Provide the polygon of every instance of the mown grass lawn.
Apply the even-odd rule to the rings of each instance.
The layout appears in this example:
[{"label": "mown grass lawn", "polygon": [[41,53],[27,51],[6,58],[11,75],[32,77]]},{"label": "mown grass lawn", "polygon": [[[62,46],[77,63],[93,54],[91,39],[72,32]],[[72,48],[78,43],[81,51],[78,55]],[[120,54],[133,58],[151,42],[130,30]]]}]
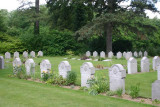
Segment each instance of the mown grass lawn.
[{"label": "mown grass lawn", "polygon": [[[6,69],[2,70],[0,70],[0,107],[8,106],[17,107],[17,106],[21,107],[26,106],[58,106],[66,106],[64,107],[71,106],[69,107],[76,106],[84,106],[82,107],[91,106],[119,106],[117,107],[124,106],[135,106],[148,106],[143,104],[132,102],[120,99],[117,99],[105,96],[100,95],[96,96],[89,96],[87,92],[71,90],[70,89],[66,89],[45,84],[37,83],[31,81],[23,80],[15,78],[8,77],[8,74],[12,74],[12,63],[6,63],[5,65]],[[157,73],[155,72],[150,72],[148,73],[142,73],[131,75],[127,75],[126,80],[126,91],[129,89],[131,85],[136,85],[134,84],[140,83],[140,96],[145,97],[151,97],[151,83],[157,79]],[[58,73],[58,64],[62,61],[64,57],[43,57],[41,58],[34,58],[34,60],[37,64],[35,77],[40,79],[40,68],[39,63],[44,59],[49,59],[52,65],[52,70],[56,73]],[[80,67],[85,61],[81,61],[68,59],[72,67],[72,71],[73,71],[77,72],[77,76],[78,75],[76,84],[80,86]],[[96,61],[88,61],[93,63],[94,65],[95,66],[99,64],[110,67],[111,65],[120,63],[121,64],[126,65],[127,61],[123,59],[117,60],[118,59],[114,59],[110,62]],[[108,74],[108,70],[99,70],[98,72],[97,70],[95,76],[99,78],[103,76],[104,76],[109,79]],[[140,60],[141,59],[138,59],[138,64]]]}]

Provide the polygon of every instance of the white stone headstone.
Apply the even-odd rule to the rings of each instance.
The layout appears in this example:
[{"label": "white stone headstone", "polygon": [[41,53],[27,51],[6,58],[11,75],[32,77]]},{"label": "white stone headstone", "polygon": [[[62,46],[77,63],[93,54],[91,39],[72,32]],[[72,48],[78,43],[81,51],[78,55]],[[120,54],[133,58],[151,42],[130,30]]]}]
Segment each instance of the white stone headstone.
[{"label": "white stone headstone", "polygon": [[30,55],[33,59],[35,57],[35,53],[36,52],[32,51],[31,50]]},{"label": "white stone headstone", "polygon": [[149,56],[148,55],[147,51],[145,51],[144,54],[145,57]]},{"label": "white stone headstone", "polygon": [[49,60],[45,59],[46,60],[42,60],[42,62],[40,64],[41,73],[41,77],[43,77],[43,73],[45,73],[50,74],[51,68],[51,64]]},{"label": "white stone headstone", "polygon": [[126,55],[125,59],[128,60],[129,60],[130,57],[132,57],[132,53],[131,52],[127,52]]},{"label": "white stone headstone", "polygon": [[19,52],[14,52],[14,58],[19,58]]},{"label": "white stone headstone", "polygon": [[134,57],[138,57],[138,54],[135,50],[134,55]]},{"label": "white stone headstone", "polygon": [[95,68],[91,62],[87,62],[83,63],[83,64],[80,69],[81,75],[81,87],[88,87],[89,89],[90,85],[88,84],[88,80],[92,79],[93,77],[94,79],[95,69]]},{"label": "white stone headstone", "polygon": [[113,52],[111,50],[108,54],[108,58],[112,58],[113,56]]},{"label": "white stone headstone", "polygon": [[39,51],[38,54],[38,56],[43,56],[43,52],[41,51]]},{"label": "white stone headstone", "polygon": [[89,51],[87,51],[86,54],[87,57],[90,57],[91,56],[91,52]]},{"label": "white stone headstone", "polygon": [[4,69],[4,60],[3,56],[0,56],[0,69]]},{"label": "white stone headstone", "polygon": [[35,63],[33,59],[27,59],[25,63],[26,73],[28,75],[34,74],[35,72]]},{"label": "white stone headstone", "polygon": [[105,52],[103,51],[100,52],[100,57],[103,58],[105,58]]},{"label": "white stone headstone", "polygon": [[157,68],[157,75],[158,79],[156,80],[160,80],[160,64]]},{"label": "white stone headstone", "polygon": [[153,61],[153,69],[154,71],[158,69],[157,68],[160,64],[160,58],[157,56],[154,57],[152,63]]},{"label": "white stone headstone", "polygon": [[133,74],[137,73],[137,60],[133,57],[132,57],[128,60],[127,64],[128,72],[128,74]]},{"label": "white stone headstone", "polygon": [[142,57],[143,56],[141,50],[139,53],[139,57]]},{"label": "white stone headstone", "polygon": [[110,86],[110,90],[113,91],[117,91],[118,89],[122,89],[123,91],[123,95],[125,92],[125,83],[126,71],[121,64],[116,64],[112,66],[109,70],[109,74]]},{"label": "white stone headstone", "polygon": [[67,73],[71,71],[71,66],[68,61],[62,61],[59,65],[58,67],[59,71],[59,75],[61,75],[64,79],[67,78]]},{"label": "white stone headstone", "polygon": [[11,54],[8,52],[6,52],[5,55],[5,59],[10,59],[11,58]]},{"label": "white stone headstone", "polygon": [[22,69],[20,68],[22,65],[22,63],[20,58],[15,58],[13,62],[13,73],[16,74],[19,69]]},{"label": "white stone headstone", "polygon": [[28,52],[26,51],[23,52],[23,57],[26,58],[28,58]]},{"label": "white stone headstone", "polygon": [[98,55],[97,51],[94,51],[93,53],[93,57],[97,57]]},{"label": "white stone headstone", "polygon": [[117,59],[118,59],[122,58],[122,54],[123,53],[119,52],[117,54]]},{"label": "white stone headstone", "polygon": [[123,56],[125,59],[126,55],[126,52],[123,52]]},{"label": "white stone headstone", "polygon": [[149,72],[149,67],[150,69],[149,65],[150,67],[149,59],[147,57],[143,57],[141,60],[141,72]]}]

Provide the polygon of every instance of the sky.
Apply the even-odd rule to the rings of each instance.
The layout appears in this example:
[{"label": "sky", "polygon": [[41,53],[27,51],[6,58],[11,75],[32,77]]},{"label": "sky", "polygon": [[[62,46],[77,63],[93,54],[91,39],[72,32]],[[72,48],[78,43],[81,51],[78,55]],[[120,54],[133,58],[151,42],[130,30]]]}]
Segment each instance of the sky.
[{"label": "sky", "polygon": [[[20,6],[20,2],[17,0],[0,0],[0,9],[7,9],[10,13],[10,11],[15,10]],[[152,11],[146,10],[147,16],[149,16],[149,18],[153,18],[156,17],[160,19],[160,14],[151,12]],[[160,2],[159,2],[154,6],[156,6],[159,11],[160,11]],[[125,6],[130,4],[128,3],[130,2],[124,2],[120,4],[123,5]],[[45,4],[46,3],[45,0],[40,0],[40,4]],[[34,0],[29,0],[34,2],[36,1]]]}]

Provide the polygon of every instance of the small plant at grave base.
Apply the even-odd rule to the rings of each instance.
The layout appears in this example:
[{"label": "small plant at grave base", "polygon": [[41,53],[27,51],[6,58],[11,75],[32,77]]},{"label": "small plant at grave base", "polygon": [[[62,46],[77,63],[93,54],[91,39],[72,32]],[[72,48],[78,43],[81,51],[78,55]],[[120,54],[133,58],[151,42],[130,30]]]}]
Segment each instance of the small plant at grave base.
[{"label": "small plant at grave base", "polygon": [[155,99],[155,100],[152,101],[152,104],[160,104],[160,100]]},{"label": "small plant at grave base", "polygon": [[122,97],[123,89],[122,90],[121,88],[117,90],[116,93],[118,96],[118,97]]},{"label": "small plant at grave base", "polygon": [[104,58],[103,58],[99,57],[98,60],[98,61],[102,61],[106,59]]},{"label": "small plant at grave base", "polygon": [[100,69],[104,69],[104,66],[99,64],[100,65],[96,65],[95,67]]},{"label": "small plant at grave base", "polygon": [[78,90],[88,91],[88,88],[86,87],[80,87],[80,89]]},{"label": "small plant at grave base", "polygon": [[63,79],[63,77],[58,75],[55,75],[53,74],[52,78],[48,79],[49,80],[45,82],[49,84],[60,85],[66,85],[66,79]]},{"label": "small plant at grave base", "polygon": [[67,72],[66,85],[68,85],[75,84],[77,77],[77,76],[76,72],[72,71],[68,71],[70,72]]},{"label": "small plant at grave base", "polygon": [[142,100],[140,101],[143,103],[146,101]]},{"label": "small plant at grave base", "polygon": [[106,94],[108,96],[112,96],[116,95],[116,92],[114,91],[107,91]]},{"label": "small plant at grave base", "polygon": [[70,50],[68,50],[66,51],[67,55],[69,55],[68,59],[70,59],[74,56],[74,52]]},{"label": "small plant at grave base", "polygon": [[47,81],[48,79],[52,77],[52,74],[45,71],[43,71],[42,75],[42,79],[43,81]]},{"label": "small plant at grave base", "polygon": [[79,59],[84,60],[89,59],[89,57],[88,57],[84,55],[85,56],[83,56]]},{"label": "small plant at grave base", "polygon": [[88,80],[89,85],[90,83],[89,94],[93,95],[97,95],[97,94],[109,91],[109,86],[107,80],[107,78],[106,80],[105,77],[97,79],[94,78],[90,80]]},{"label": "small plant at grave base", "polygon": [[133,98],[137,98],[139,95],[140,88],[140,84],[136,84],[135,86],[131,86],[130,89],[129,95]]},{"label": "small plant at grave base", "polygon": [[25,70],[23,66],[17,66],[19,67],[14,67],[14,72],[17,78],[22,79],[26,79],[31,78],[31,77],[27,75]]}]

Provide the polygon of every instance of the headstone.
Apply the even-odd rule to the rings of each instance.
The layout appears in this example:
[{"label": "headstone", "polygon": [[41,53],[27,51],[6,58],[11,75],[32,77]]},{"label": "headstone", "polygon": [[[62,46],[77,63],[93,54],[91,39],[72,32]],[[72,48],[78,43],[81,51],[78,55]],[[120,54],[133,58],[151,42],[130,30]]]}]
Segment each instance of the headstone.
[{"label": "headstone", "polygon": [[145,51],[144,54],[145,57],[149,56],[148,55],[147,51]]},{"label": "headstone", "polygon": [[143,56],[141,50],[139,53],[139,57],[142,57]]},{"label": "headstone", "polygon": [[11,58],[11,54],[8,52],[6,52],[5,55],[5,59],[10,59]]},{"label": "headstone", "polygon": [[4,69],[4,60],[3,56],[0,56],[0,69]]},{"label": "headstone", "polygon": [[42,62],[40,64],[41,74],[41,76],[42,78],[44,73],[50,74],[51,68],[51,64],[49,60],[45,59],[46,60],[42,60]]},{"label": "headstone", "polygon": [[26,51],[23,52],[23,57],[26,58],[28,58],[28,52]]},{"label": "headstone", "polygon": [[97,51],[94,51],[93,53],[93,57],[97,57],[98,55]]},{"label": "headstone", "polygon": [[123,91],[123,95],[125,92],[125,83],[126,71],[121,64],[117,64],[113,65],[109,70],[109,74],[110,84],[110,90],[113,91],[117,91],[118,89],[122,89]]},{"label": "headstone", "polygon": [[71,71],[71,66],[68,61],[62,61],[59,65],[58,67],[59,71],[59,75],[61,75],[64,79],[67,78],[67,73]]},{"label": "headstone", "polygon": [[132,57],[133,56],[131,51],[128,53],[130,53],[130,57]]},{"label": "headstone", "polygon": [[134,57],[138,57],[138,54],[135,50],[134,55]]},{"label": "headstone", "polygon": [[22,63],[20,58],[15,58],[13,62],[13,73],[16,74],[20,69],[21,71],[21,67]]},{"label": "headstone", "polygon": [[131,52],[127,52],[126,55],[125,59],[128,60],[129,60],[130,57],[132,57],[131,54],[132,56]]},{"label": "headstone", "polygon": [[153,61],[153,69],[154,71],[157,70],[158,65],[160,65],[160,58],[157,56],[154,57],[152,63]]},{"label": "headstone", "polygon": [[33,59],[35,57],[35,53],[36,52],[32,51],[31,50],[30,55]]},{"label": "headstone", "polygon": [[90,57],[91,55],[90,51],[87,51],[86,54],[87,57]]},{"label": "headstone", "polygon": [[100,51],[100,56],[101,58],[105,58],[105,52],[103,50],[101,53]]},{"label": "headstone", "polygon": [[41,51],[39,51],[38,54],[38,56],[43,56],[43,52]]},{"label": "headstone", "polygon": [[127,64],[128,72],[128,74],[132,74],[137,73],[137,60],[133,57],[132,57],[128,60]]},{"label": "headstone", "polygon": [[19,58],[19,52],[14,52],[14,58]]},{"label": "headstone", "polygon": [[156,80],[153,84],[152,82],[152,100],[160,100],[160,80]]},{"label": "headstone", "polygon": [[122,54],[123,53],[119,52],[117,54],[117,59],[118,59],[122,58]]},{"label": "headstone", "polygon": [[123,56],[125,59],[126,55],[126,52],[123,52]]},{"label": "headstone", "polygon": [[35,72],[35,63],[33,59],[27,59],[25,63],[26,73],[28,75],[34,74]]},{"label": "headstone", "polygon": [[92,63],[90,62],[87,62],[83,63],[83,64],[80,69],[81,75],[81,87],[88,87],[89,89],[90,85],[88,84],[88,80],[89,80],[93,78],[95,73],[95,69]]},{"label": "headstone", "polygon": [[149,65],[150,67],[149,60],[147,57],[143,57],[141,60],[141,72],[149,72],[149,67],[150,69]]},{"label": "headstone", "polygon": [[108,58],[112,58],[113,56],[113,52],[111,50],[108,54]]}]

